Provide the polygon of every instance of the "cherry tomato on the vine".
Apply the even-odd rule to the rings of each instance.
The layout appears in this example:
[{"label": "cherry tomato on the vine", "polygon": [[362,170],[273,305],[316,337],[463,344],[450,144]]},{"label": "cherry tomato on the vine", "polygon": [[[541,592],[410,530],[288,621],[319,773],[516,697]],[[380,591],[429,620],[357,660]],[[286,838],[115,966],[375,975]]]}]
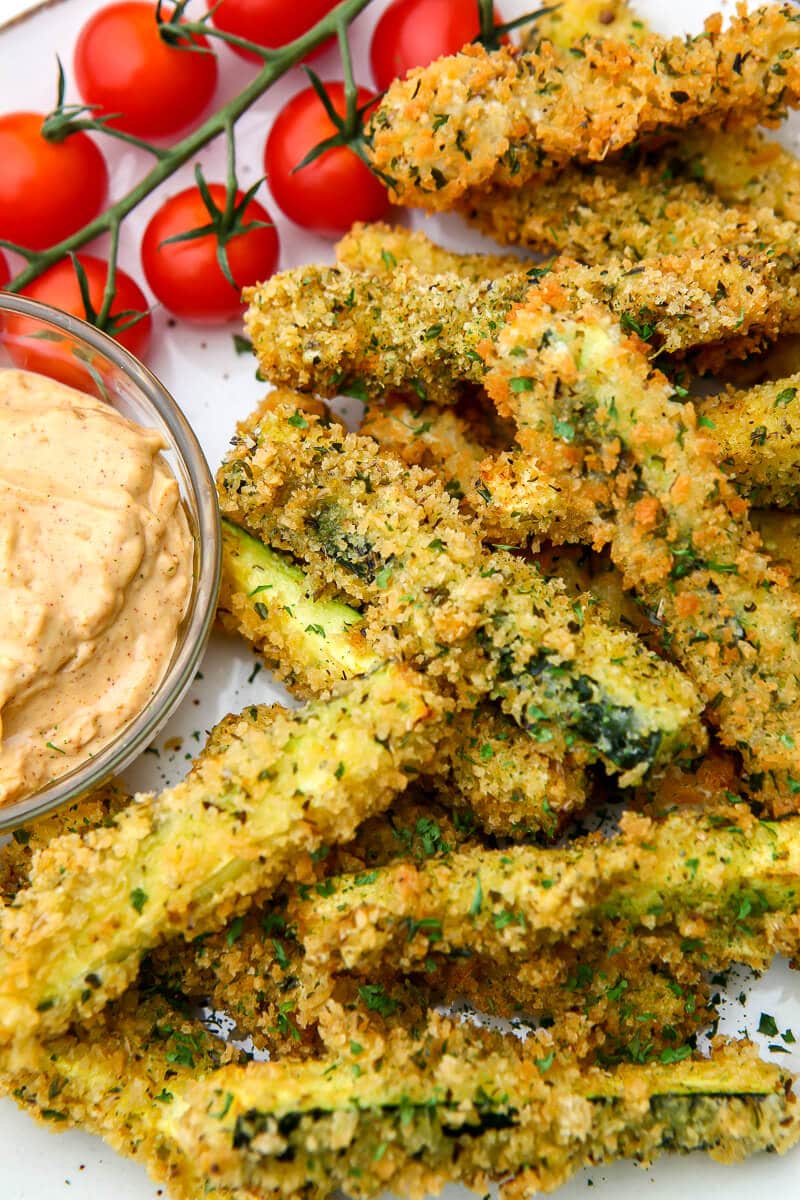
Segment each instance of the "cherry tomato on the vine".
[{"label": "cherry tomato on the vine", "polygon": [[[149,221],[142,243],[142,261],[148,285],[167,309],[184,319],[205,323],[219,323],[238,318],[242,312],[241,289],[268,278],[277,266],[279,247],[278,237],[267,211],[256,201],[251,201],[240,216],[241,225],[262,221],[269,224],[233,236],[225,243],[229,267],[237,286],[233,287],[223,273],[217,257],[217,239],[213,233],[185,241],[164,243],[168,239],[209,224],[209,213],[198,188],[191,187],[168,199]],[[221,211],[225,208],[226,190],[223,184],[209,184],[208,188],[214,203]],[[242,202],[242,193],[237,193],[236,203]]]},{"label": "cherry tomato on the vine", "polygon": [[[222,0],[212,17],[213,24],[222,31],[233,34],[260,45],[274,48],[285,45],[305,33],[334,7],[338,0]],[[251,61],[259,61],[258,56],[252,52],[232,46],[236,53]],[[207,0],[208,7],[213,8],[217,0]],[[324,43],[314,54],[323,50],[328,43]]]},{"label": "cherry tomato on the vine", "polygon": [[0,238],[37,250],[55,244],[75,232],[99,213],[104,203],[108,187],[108,172],[104,158],[92,139],[82,132],[74,133],[59,143],[48,142],[40,132],[44,116],[31,112],[18,112],[0,116]]},{"label": "cherry tomato on the vine", "polygon": [[109,124],[140,137],[163,137],[176,133],[199,117],[211,99],[217,83],[217,61],[204,37],[192,38],[202,51],[168,45],[160,36],[155,5],[139,0],[122,0],[98,10],[83,26],[75,48],[74,67],[78,87],[85,103],[98,107],[100,114],[119,114]]},{"label": "cherry tomato on the vine", "polygon": [[[293,97],[280,112],[271,129],[266,144],[264,161],[267,178],[274,199],[284,213],[299,225],[327,237],[337,237],[348,230],[355,221],[376,221],[385,216],[390,205],[385,188],[353,150],[345,146],[329,149],[301,170],[294,170],[311,149],[334,134],[336,130],[314,89],[309,87]],[[346,111],[345,92],[342,82],[331,82],[324,85],[334,110],[342,117]],[[371,100],[373,94],[363,88],[358,88],[359,108]]]},{"label": "cherry tomato on the vine", "polygon": [[[477,0],[394,0],[383,13],[376,26],[371,43],[370,57],[373,74],[377,86],[382,92],[395,78],[404,76],[411,68],[428,65],[438,57],[455,54],[466,44],[474,40],[480,31]],[[501,19],[495,10],[495,23],[499,24]]]},{"label": "cherry tomato on the vine", "polygon": [[[36,336],[38,327],[25,317],[6,315],[4,323],[3,340],[10,355],[18,366],[50,376],[78,389],[93,390],[92,378],[84,359],[75,351],[81,349],[70,339],[52,340]],[[70,259],[64,259],[54,265],[22,290],[21,294],[83,319],[87,316],[74,266]],[[120,315],[129,311],[147,312],[148,302],[135,280],[117,267],[115,295],[110,316],[119,315],[123,325],[126,319]],[[78,254],[77,258],[86,273],[91,305],[96,313],[101,309],[108,270],[108,262],[88,254]],[[148,314],[134,324],[111,332],[117,341],[138,357],[143,357],[149,346],[153,322]]]}]

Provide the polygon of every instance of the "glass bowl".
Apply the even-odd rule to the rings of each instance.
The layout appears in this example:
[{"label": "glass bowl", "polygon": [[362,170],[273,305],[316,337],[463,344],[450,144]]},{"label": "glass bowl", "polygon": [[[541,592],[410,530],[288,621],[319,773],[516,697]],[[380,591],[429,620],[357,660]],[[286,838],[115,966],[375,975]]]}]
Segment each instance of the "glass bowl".
[{"label": "glass bowl", "polygon": [[218,507],[213,477],[195,435],[174,399],[146,367],[110,337],[85,322],[36,301],[0,291],[0,369],[10,367],[32,370],[48,359],[47,373],[105,400],[126,417],[145,427],[156,428],[169,446],[163,454],[180,487],[183,504],[194,539],[194,576],[191,596],[173,655],[159,686],[146,705],[92,758],[25,798],[0,807],[0,831],[10,830],[78,798],[128,766],[150,744],[182,699],[195,676],[214,620],[220,573],[221,542]]}]

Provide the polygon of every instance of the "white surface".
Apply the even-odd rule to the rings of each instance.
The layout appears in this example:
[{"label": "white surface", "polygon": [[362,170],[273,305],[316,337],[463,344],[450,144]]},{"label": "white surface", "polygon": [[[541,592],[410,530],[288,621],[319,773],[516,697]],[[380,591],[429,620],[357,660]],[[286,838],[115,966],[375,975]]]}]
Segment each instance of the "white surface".
[{"label": "white surface", "polygon": [[[0,1101],[0,1200],[149,1200],[162,1194],[139,1167],[120,1159],[96,1139],[74,1132],[56,1136],[34,1124],[9,1101]],[[154,310],[155,341],[148,363],[175,395],[198,433],[212,468],[217,466],[237,420],[249,412],[262,393],[251,358],[235,356],[232,339],[236,324],[221,331],[169,326],[167,314]],[[583,1172],[558,1194],[565,1200],[576,1200],[590,1188],[599,1200],[752,1200],[760,1191],[787,1200],[800,1197],[800,1152],[781,1160],[764,1157],[733,1168],[721,1167],[702,1156],[662,1161],[645,1173],[628,1163]],[[146,754],[130,775],[137,787],[156,787],[179,778],[203,741],[203,734],[222,714],[250,703],[286,698],[262,670],[253,675],[254,658],[242,644],[216,635],[191,693],[151,754]],[[60,54],[69,75],[73,39],[85,18],[102,5],[96,0],[67,0],[0,34],[0,112],[24,108],[48,111],[55,95],[55,55]],[[780,966],[752,987],[733,982],[728,990],[733,998],[744,988],[751,993],[745,1008],[735,999],[725,1006],[723,1032],[754,1032],[761,1011],[774,1014],[781,1030],[792,1027],[800,1039],[800,977]],[[247,186],[262,173],[262,149],[271,118],[288,95],[305,85],[297,69],[277,85],[239,124],[240,179]],[[281,267],[332,259],[330,245],[301,231],[282,218],[267,196],[266,203],[277,220],[282,246]],[[712,4],[673,0],[668,11],[654,0],[641,0],[640,9],[660,31],[674,33],[698,30]],[[138,262],[138,242],[147,219],[163,196],[191,182],[191,165],[128,220],[123,231],[121,264],[144,284]],[[115,194],[125,192],[140,172],[145,157],[105,138]],[[353,28],[358,79],[370,85],[366,51],[371,30],[387,0],[374,0]],[[425,230],[456,248],[479,248],[482,242],[452,217],[425,222]],[[238,91],[251,68],[222,48],[219,98]],[[220,149],[211,147],[201,157],[209,181],[222,177]],[[314,64],[324,79],[339,76],[335,50]],[[0,0],[0,23],[28,6],[21,0]],[[774,1056],[763,1038],[765,1056],[800,1071],[800,1054]],[[535,7],[520,0],[500,0],[507,18]],[[167,738],[183,737],[180,751],[165,751]],[[448,1200],[465,1195],[462,1189],[450,1188]]]}]

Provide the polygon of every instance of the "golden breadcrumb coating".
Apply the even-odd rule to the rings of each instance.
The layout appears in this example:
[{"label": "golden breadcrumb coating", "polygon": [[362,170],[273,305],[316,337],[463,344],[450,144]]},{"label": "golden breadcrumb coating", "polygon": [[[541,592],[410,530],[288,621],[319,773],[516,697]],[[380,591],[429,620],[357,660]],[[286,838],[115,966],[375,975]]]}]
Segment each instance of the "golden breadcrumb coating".
[{"label": "golden breadcrumb coating", "polygon": [[559,753],[579,745],[633,783],[654,764],[704,740],[695,718],[695,695],[686,678],[649,654],[634,636],[610,626],[597,614],[589,597],[576,608],[555,582],[543,580],[535,568],[500,550],[491,555],[483,548],[480,529],[463,517],[434,476],[382,454],[373,440],[327,428],[312,417],[299,422],[289,406],[281,413],[264,413],[252,437],[236,445],[217,476],[223,514],[268,542],[294,553],[323,587],[333,586],[363,608],[368,641],[386,658],[397,655],[418,664],[455,691],[458,706],[473,709],[477,696],[493,694],[516,721]]},{"label": "golden breadcrumb coating", "polygon": [[[640,341],[627,335],[604,308],[589,305],[577,310],[555,278],[534,289],[499,335],[487,387],[503,414],[517,419],[522,466],[533,460],[542,476],[570,483],[570,499],[589,527],[607,531],[609,505],[617,515],[609,538],[612,558],[664,628],[664,645],[685,667],[704,697],[724,744],[742,753],[753,794],[777,813],[797,810],[800,778],[800,649],[794,635],[800,620],[800,597],[789,588],[786,572],[769,562],[749,524],[747,505],[718,467],[719,453],[690,405],[675,397],[671,384],[650,365]],[[524,479],[509,490],[518,512],[524,510]]]},{"label": "golden breadcrumb coating", "polygon": [[0,1042],[17,1041],[64,1029],[73,1018],[97,1012],[132,983],[144,954],[164,940],[218,928],[276,886],[291,870],[300,853],[330,842],[349,839],[362,818],[382,810],[433,757],[443,719],[443,701],[409,668],[395,663],[351,684],[332,700],[314,702],[292,713],[273,707],[267,727],[256,730],[245,718],[234,725],[219,752],[207,755],[185,781],[158,795],[139,796],[106,827],[56,837],[34,858],[30,883],[2,913],[0,928]]},{"label": "golden breadcrumb coating", "polygon": [[792,508],[800,504],[800,373],[743,391],[730,390],[698,404],[700,424],[710,431],[720,450],[722,469],[737,481],[740,490],[753,504]]},{"label": "golden breadcrumb coating", "polygon": [[448,494],[456,498],[463,513],[477,515],[482,507],[475,489],[480,479],[480,466],[487,455],[512,444],[514,427],[496,417],[493,423],[487,415],[486,401],[481,405],[474,397],[466,396],[456,405],[443,407],[399,397],[389,397],[385,403],[366,408],[359,432],[373,439],[408,465],[425,467],[435,472]]},{"label": "golden breadcrumb coating", "polygon": [[770,245],[775,256],[785,255],[782,274],[789,286],[797,257],[794,222],[778,219],[771,208],[733,205],[719,198],[703,183],[666,169],[662,160],[641,165],[618,158],[611,162],[590,166],[574,163],[552,178],[528,187],[513,189],[498,186],[469,194],[459,202],[459,211],[482,232],[504,245],[519,245],[536,252],[566,254],[591,265],[620,255],[632,261],[695,250],[733,248],[744,254]]},{"label": "golden breadcrumb coating", "polygon": [[130,803],[130,795],[119,781],[111,780],[78,801],[38,819],[30,824],[16,829],[7,843],[0,850],[0,895],[5,902],[11,901],[15,895],[28,881],[33,855],[55,837],[65,833],[81,834],[90,829],[109,827],[118,813]]},{"label": "golden breadcrumb coating", "polygon": [[[514,304],[521,302],[533,278],[523,271],[476,283],[453,273],[430,276],[404,261],[395,270],[370,273],[340,267],[304,267],[284,272],[246,293],[249,304],[245,323],[264,377],[276,384],[326,396],[341,394],[380,399],[395,390],[438,404],[454,403],[462,389],[459,384],[482,384],[486,367],[479,346],[499,331]],[[705,349],[720,344],[722,357],[751,352],[800,319],[798,291],[788,291],[778,283],[776,264],[765,254],[743,257],[724,249],[661,257],[630,268],[620,263],[589,267],[561,260],[552,270],[575,296],[608,304],[621,321],[645,336],[654,348],[676,354],[702,348],[706,367],[718,360]]]},{"label": "golden breadcrumb coating", "polygon": [[394,82],[370,119],[367,135],[372,164],[385,180],[396,203],[447,210],[468,190],[491,183],[519,188],[546,169],[569,160],[599,161],[648,133],[681,129],[694,122],[710,129],[741,128],[774,123],[798,102],[800,36],[796,8],[786,4],[738,13],[724,31],[719,14],[708,19],[703,35],[668,40],[651,33],[637,45],[610,37],[584,37],[577,55],[546,42],[521,55],[504,48],[492,53],[474,45]]}]

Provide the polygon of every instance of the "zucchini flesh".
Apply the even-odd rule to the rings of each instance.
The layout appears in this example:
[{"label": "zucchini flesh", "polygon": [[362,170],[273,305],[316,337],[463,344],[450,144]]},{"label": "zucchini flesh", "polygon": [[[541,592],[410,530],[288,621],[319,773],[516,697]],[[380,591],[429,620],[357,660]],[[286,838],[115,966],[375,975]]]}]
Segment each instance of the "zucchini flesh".
[{"label": "zucchini flesh", "polygon": [[116,1016],[102,1039],[64,1037],[39,1048],[24,1067],[2,1069],[3,1086],[30,1112],[50,1124],[77,1121],[102,1134],[115,1148],[144,1162],[156,1180],[166,1180],[174,1200],[195,1200],[213,1180],[213,1194],[223,1200],[255,1200],[260,1195],[324,1197],[339,1188],[357,1197],[376,1197],[387,1188],[401,1193],[438,1190],[444,1183],[460,1181],[484,1191],[486,1177],[509,1181],[509,1196],[553,1189],[585,1165],[625,1156],[649,1162],[665,1150],[685,1153],[703,1148],[722,1161],[735,1161],[760,1151],[786,1152],[800,1137],[800,1127],[789,1075],[761,1061],[747,1043],[717,1046],[711,1059],[614,1069],[586,1068],[553,1054],[535,1037],[524,1046],[435,1017],[413,1038],[403,1031],[322,1059],[219,1066],[198,1031],[151,999],[139,1016]]},{"label": "zucchini flesh", "polygon": [[442,731],[444,704],[417,674],[402,665],[389,665],[325,702],[314,702],[294,713],[274,709],[267,729],[257,729],[246,719],[230,730],[228,743],[203,759],[185,781],[159,795],[140,796],[105,828],[55,838],[35,859],[30,883],[2,913],[0,932],[0,1043],[63,1029],[74,1017],[94,1014],[132,982],[144,953],[168,938],[218,928],[290,874],[302,853],[351,836],[361,820],[384,809],[431,760]]},{"label": "zucchini flesh", "polygon": [[345,679],[366,674],[380,665],[380,658],[370,650],[360,629],[361,613],[339,600],[315,597],[302,569],[231,522],[223,519],[223,568],[219,615],[224,626],[242,634],[265,654],[291,688],[299,688],[302,695],[317,695]]},{"label": "zucchini flesh", "polygon": [[[315,695],[341,678],[360,674],[380,663],[377,655],[371,654],[360,628],[362,614],[339,600],[315,599],[305,573],[285,555],[277,553],[229,521],[223,521],[223,622],[254,642],[302,694]],[[456,713],[436,756],[435,784],[454,804],[469,808],[488,832],[517,837],[533,833],[555,836],[571,816],[585,807],[588,785],[584,772],[571,756],[561,761],[487,703],[477,710]]]},{"label": "zucchini flesh", "polygon": [[[800,597],[789,589],[784,572],[771,566],[753,535],[745,504],[717,465],[715,452],[691,406],[682,402],[667,379],[653,370],[639,340],[631,339],[606,310],[591,304],[577,309],[556,283],[533,290],[499,337],[487,386],[500,410],[516,419],[523,455],[535,455],[544,475],[565,483],[597,539],[610,542],[612,558],[661,625],[665,649],[682,664],[702,694],[725,745],[742,753],[751,792],[777,815],[797,809],[800,790]],[[526,508],[525,488],[512,491],[518,510]],[[616,522],[608,524],[608,508],[616,510]]]},{"label": "zucchini flesh", "polygon": [[685,952],[711,970],[722,970],[737,961],[764,970],[776,952],[794,957],[800,948],[800,818],[758,823],[752,816],[720,821],[678,812],[657,823],[635,817],[625,818],[622,836],[606,841],[584,838],[559,849],[516,847],[500,851],[469,848],[419,864],[394,864],[374,869],[368,876],[347,875],[327,880],[326,894],[295,898],[292,908],[309,963],[374,976],[383,963],[407,972],[424,968],[426,964],[470,954],[493,964],[545,961],[554,946],[566,944],[579,955],[582,945],[593,951],[660,928],[686,938]]},{"label": "zucchini flesh", "polygon": [[[374,1197],[383,1190],[436,1192],[444,1183],[462,1181],[483,1191],[485,1178],[513,1178],[513,1194],[529,1195],[558,1186],[582,1166],[626,1156],[649,1162],[665,1149],[681,1152],[704,1149],[726,1162],[763,1149],[784,1151],[798,1139],[798,1125],[786,1077],[741,1050],[719,1050],[713,1060],[685,1062],[669,1067],[628,1067],[613,1073],[562,1066],[540,1050],[518,1055],[494,1050],[479,1038],[466,1041],[447,1025],[439,1036],[408,1043],[403,1064],[359,1064],[357,1056],[299,1065],[281,1064],[226,1069],[189,1089],[175,1138],[217,1179],[231,1187],[245,1184],[271,1194],[323,1196],[338,1188],[357,1197]],[[211,1121],[207,1114],[224,1112],[222,1119]]]},{"label": "zucchini flesh", "polygon": [[621,775],[622,784],[639,781],[653,765],[704,745],[696,695],[686,678],[645,649],[635,636],[607,624],[590,602],[573,604],[557,583],[543,579],[535,568],[503,552],[487,553],[473,524],[463,518],[438,481],[381,453],[373,440],[325,428],[310,415],[300,429],[290,406],[260,413],[249,437],[241,439],[217,476],[223,514],[274,546],[291,550],[321,588],[332,586],[363,608],[368,641],[384,656],[427,662],[473,707],[476,696],[490,694],[534,738],[561,754],[578,743]]}]

